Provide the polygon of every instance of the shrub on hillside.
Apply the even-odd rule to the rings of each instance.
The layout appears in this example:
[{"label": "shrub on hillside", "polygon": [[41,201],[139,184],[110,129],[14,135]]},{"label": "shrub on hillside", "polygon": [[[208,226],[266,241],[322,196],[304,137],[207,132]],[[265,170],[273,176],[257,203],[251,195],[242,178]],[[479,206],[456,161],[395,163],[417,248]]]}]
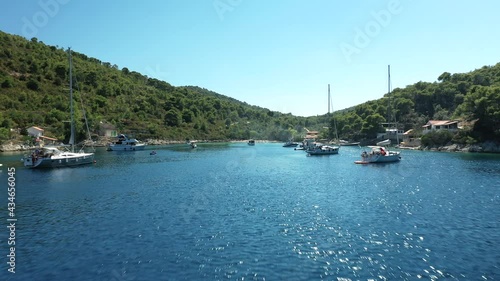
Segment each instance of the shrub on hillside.
[{"label": "shrub on hillside", "polygon": [[421,141],[422,145],[430,147],[435,146],[444,146],[450,143],[454,136],[452,132],[445,130],[441,131],[430,132],[422,136]]}]

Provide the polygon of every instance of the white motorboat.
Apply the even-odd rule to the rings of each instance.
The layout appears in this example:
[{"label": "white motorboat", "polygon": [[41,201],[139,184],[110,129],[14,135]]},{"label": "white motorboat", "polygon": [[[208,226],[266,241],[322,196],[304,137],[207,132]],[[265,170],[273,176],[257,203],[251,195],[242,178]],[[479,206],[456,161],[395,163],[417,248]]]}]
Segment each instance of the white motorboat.
[{"label": "white motorboat", "polygon": [[316,146],[305,151],[310,155],[312,156],[315,155],[327,155],[338,154],[339,152],[339,147],[337,146],[323,145],[319,144],[321,145],[316,145]]},{"label": "white motorboat", "polygon": [[248,141],[248,145],[253,146],[255,145],[255,140],[252,139]]},{"label": "white motorboat", "polygon": [[129,151],[144,150],[145,146],[147,146],[143,143],[134,138],[127,138],[129,137],[123,134],[119,134],[117,141],[109,144],[108,146],[108,150],[111,151]]},{"label": "white motorboat", "polygon": [[189,143],[190,147],[194,149],[195,148],[197,148],[197,145],[195,141],[192,141]]},{"label": "white motorboat", "polygon": [[293,149],[295,150],[305,150],[304,145],[305,144],[299,144],[298,146]]}]

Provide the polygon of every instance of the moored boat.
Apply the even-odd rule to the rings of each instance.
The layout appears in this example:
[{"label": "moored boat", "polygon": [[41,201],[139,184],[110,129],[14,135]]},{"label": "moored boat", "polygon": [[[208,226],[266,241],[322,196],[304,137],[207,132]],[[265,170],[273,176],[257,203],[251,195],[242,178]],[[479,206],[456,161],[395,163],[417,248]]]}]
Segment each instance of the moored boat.
[{"label": "moored boat", "polygon": [[67,167],[93,163],[94,157],[94,153],[93,153],[62,151],[55,147],[41,147],[43,148],[37,149],[28,156],[23,159],[24,166],[31,168],[52,168]]},{"label": "moored boat", "polygon": [[30,168],[52,168],[76,166],[86,164],[94,163],[94,153],[86,153],[82,148],[79,152],[75,152],[75,126],[73,104],[73,95],[72,62],[71,49],[68,49],[69,71],[69,85],[70,107],[70,123],[71,129],[70,133],[69,146],[71,147],[70,151],[62,151],[55,147],[40,147],[36,149],[22,159],[24,166]]},{"label": "moored boat", "polygon": [[129,138],[125,135],[121,133],[118,137],[117,141],[113,142],[108,145],[108,151],[129,151],[144,150],[144,149],[146,145],[143,143],[134,138]]},{"label": "moored boat", "polygon": [[[396,151],[390,151],[384,148],[391,144],[391,139],[386,139],[376,143],[376,146],[368,146],[372,149],[369,153],[365,151],[361,154],[362,160],[354,162],[357,164],[383,163],[397,162],[401,159],[400,152]],[[389,103],[388,107],[390,107],[390,95],[391,91],[390,66],[388,66],[388,91]],[[399,140],[397,137],[397,143],[399,146]],[[390,114],[387,118],[390,119]],[[397,133],[397,127],[396,130]]]},{"label": "moored boat", "polygon": [[253,146],[255,145],[255,140],[251,139],[248,141],[248,145]]},{"label": "moored boat", "polygon": [[290,141],[286,142],[283,146],[284,147],[297,147],[299,144],[300,143]]},{"label": "moored boat", "polygon": [[322,145],[317,145],[314,147],[306,150],[307,154],[312,156],[315,155],[327,155],[338,154],[339,152],[339,148],[338,146]]},{"label": "moored boat", "polygon": [[195,148],[197,148],[197,145],[195,141],[192,141],[189,143],[190,147],[194,149]]},{"label": "moored boat", "polygon": [[369,153],[365,151],[361,154],[362,159],[359,161],[355,161],[356,164],[361,164],[382,163],[387,163],[400,161],[401,157],[400,156],[400,152],[396,151],[391,151],[387,150],[380,146],[370,146],[371,150],[372,149]]}]

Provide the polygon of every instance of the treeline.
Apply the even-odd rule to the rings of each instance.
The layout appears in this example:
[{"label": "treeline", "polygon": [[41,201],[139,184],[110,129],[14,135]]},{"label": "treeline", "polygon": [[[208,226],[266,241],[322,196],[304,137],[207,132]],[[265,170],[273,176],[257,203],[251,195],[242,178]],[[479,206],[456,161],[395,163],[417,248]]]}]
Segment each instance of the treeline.
[{"label": "treeline", "polygon": [[[116,65],[72,51],[73,69],[74,102],[80,109],[75,111],[77,115],[77,128],[80,139],[85,139],[85,130],[82,106],[85,110],[90,129],[96,135],[102,123],[114,125],[119,132],[130,133],[142,139],[155,138],[176,140],[193,139],[265,139],[285,141],[292,137],[299,139],[305,134],[304,127],[317,130],[328,125],[327,116],[309,117],[298,117],[251,105],[196,86],[175,87],[166,82],[143,75],[126,67],[120,68]],[[34,125],[45,128],[45,134],[63,140],[68,139],[69,101],[68,55],[65,49],[47,45],[34,38],[30,40],[0,32],[0,127],[0,139],[5,140],[11,137],[10,128],[24,129]]]},{"label": "treeline", "polygon": [[[95,136],[103,123],[114,125],[120,133],[134,134],[138,139],[154,138],[175,140],[196,139],[220,140],[229,139],[262,139],[286,141],[291,138],[301,141],[306,129],[321,131],[321,138],[333,139],[335,124],[340,138],[359,141],[375,139],[377,132],[385,131],[380,124],[395,119],[402,130],[414,129],[418,132],[427,121],[433,119],[456,119],[469,121],[470,128],[453,137],[455,142],[469,142],[500,139],[500,62],[494,66],[486,66],[468,73],[451,74],[444,72],[435,83],[420,82],[402,89],[398,88],[380,99],[368,102],[337,112],[330,116],[299,117],[262,108],[195,86],[175,87],[166,82],[142,74],[74,51],[73,56],[73,82],[79,139],[86,138],[82,106],[85,110],[90,129]],[[55,46],[49,46],[34,38],[27,40],[21,37],[0,32],[0,141],[9,140],[13,135],[12,129],[20,129],[24,134],[26,128],[36,125],[45,128],[45,135],[64,140],[68,139],[69,101],[68,55],[65,49]]]},{"label": "treeline", "polygon": [[[433,138],[445,143],[451,141],[458,143],[471,143],[491,140],[500,141],[500,62],[493,66],[486,66],[467,73],[459,73],[453,74],[446,72],[440,75],[435,83],[419,82],[401,89],[397,88],[380,99],[364,103],[342,112],[337,112],[334,117],[337,124],[338,132],[342,137],[355,140],[373,139],[377,132],[385,132],[380,123],[389,122],[396,120],[400,129],[406,130],[413,129],[417,135],[422,132],[422,127],[430,120],[445,120],[449,119],[460,120],[466,127],[455,135],[441,134],[428,136],[427,143],[432,143]],[[333,118],[330,122],[333,128]]]}]

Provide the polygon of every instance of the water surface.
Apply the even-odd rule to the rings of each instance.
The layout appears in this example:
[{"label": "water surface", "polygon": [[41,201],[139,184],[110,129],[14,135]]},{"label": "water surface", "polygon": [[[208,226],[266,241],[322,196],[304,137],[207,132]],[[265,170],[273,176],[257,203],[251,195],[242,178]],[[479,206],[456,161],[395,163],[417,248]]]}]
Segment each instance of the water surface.
[{"label": "water surface", "polygon": [[4,257],[0,279],[15,280],[500,280],[500,157],[496,155],[402,151],[402,162],[382,165],[354,165],[363,149],[356,147],[342,147],[338,155],[307,157],[305,153],[273,143],[259,143],[251,147],[244,143],[226,144],[202,144],[192,150],[186,145],[155,147],[157,155],[149,155],[150,150],[131,152],[107,152],[100,149],[96,155],[97,164],[83,167],[48,170],[30,170],[22,167],[21,154],[3,154],[1,180],[4,191],[0,192],[0,220],[7,226],[7,167],[15,165],[17,182],[16,213],[18,217],[16,235],[16,274],[8,274],[6,262],[8,229],[0,231],[0,256]]}]

